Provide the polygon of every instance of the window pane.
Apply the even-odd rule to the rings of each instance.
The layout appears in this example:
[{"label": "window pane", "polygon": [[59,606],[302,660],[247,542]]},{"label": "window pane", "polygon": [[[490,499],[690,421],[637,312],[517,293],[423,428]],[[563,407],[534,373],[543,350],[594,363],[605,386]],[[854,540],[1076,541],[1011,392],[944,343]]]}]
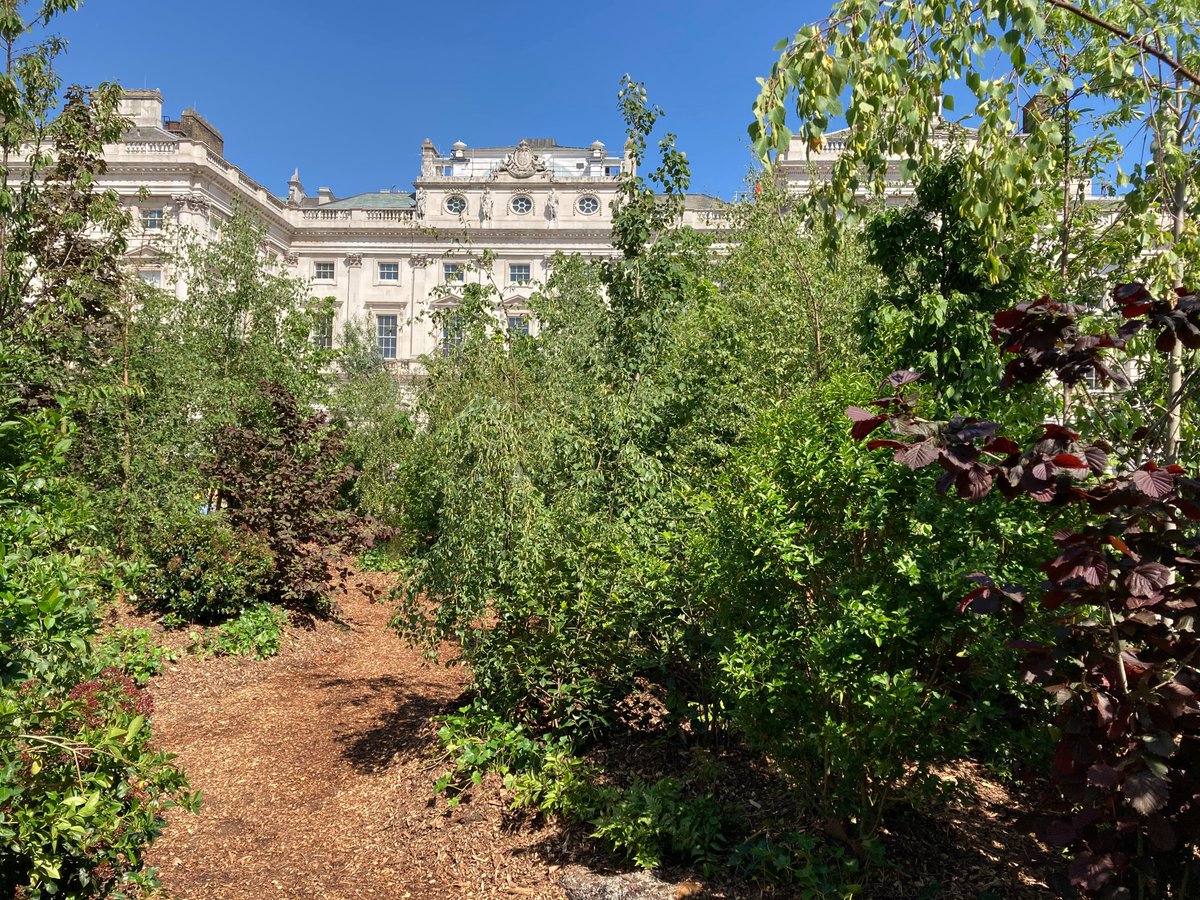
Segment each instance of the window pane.
[{"label": "window pane", "polygon": [[148,230],[161,229],[163,222],[163,213],[162,209],[150,209],[142,211],[142,222],[143,228]]},{"label": "window pane", "polygon": [[378,348],[381,358],[391,360],[397,358],[398,330],[398,315],[381,315],[376,317]]},{"label": "window pane", "polygon": [[317,280],[330,281],[334,280],[335,270],[335,265],[331,262],[319,262],[315,264],[315,277]]},{"label": "window pane", "polygon": [[464,275],[462,265],[457,263],[445,263],[443,267],[444,273],[444,280],[447,282],[462,282]]},{"label": "window pane", "polygon": [[162,283],[162,275],[161,270],[139,270],[139,276],[141,281],[154,287],[161,287]]},{"label": "window pane", "polygon": [[321,315],[315,320],[313,331],[313,343],[319,349],[327,350],[333,347],[333,332],[334,314],[330,312]]},{"label": "window pane", "polygon": [[399,281],[399,263],[379,263],[379,281]]},{"label": "window pane", "polygon": [[513,264],[509,266],[510,283],[525,283],[531,281],[531,268],[529,264]]},{"label": "window pane", "polygon": [[460,316],[454,312],[444,316],[442,328],[442,355],[449,355],[459,348],[463,342],[463,331]]},{"label": "window pane", "polygon": [[510,315],[507,317],[508,327],[508,331],[510,335],[521,335],[528,336],[530,333],[529,318],[523,315]]}]

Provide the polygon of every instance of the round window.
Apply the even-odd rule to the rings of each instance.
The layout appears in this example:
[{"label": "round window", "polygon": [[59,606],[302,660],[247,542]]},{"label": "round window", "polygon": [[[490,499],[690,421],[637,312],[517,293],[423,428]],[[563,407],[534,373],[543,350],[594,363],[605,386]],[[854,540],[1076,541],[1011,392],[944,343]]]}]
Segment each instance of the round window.
[{"label": "round window", "polygon": [[595,214],[600,208],[600,202],[595,196],[587,195],[580,198],[577,203],[577,207],[580,213],[587,215]]},{"label": "round window", "polygon": [[513,212],[519,215],[525,215],[532,211],[533,207],[533,202],[531,198],[520,194],[519,196],[513,197],[510,203],[510,207]]},{"label": "round window", "polygon": [[452,195],[445,200],[445,207],[448,212],[455,215],[460,215],[466,210],[467,206],[465,198],[459,195]]}]

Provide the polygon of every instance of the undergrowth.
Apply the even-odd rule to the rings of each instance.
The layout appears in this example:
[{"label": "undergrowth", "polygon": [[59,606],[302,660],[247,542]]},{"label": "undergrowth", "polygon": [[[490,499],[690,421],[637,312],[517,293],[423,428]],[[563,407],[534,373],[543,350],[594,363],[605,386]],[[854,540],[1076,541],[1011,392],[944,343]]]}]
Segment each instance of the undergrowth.
[{"label": "undergrowth", "polygon": [[193,632],[189,651],[202,657],[221,656],[253,657],[260,660],[269,658],[278,653],[282,643],[282,632],[287,620],[287,612],[269,603],[259,603],[246,609],[236,617],[220,625],[205,629],[201,632]]}]

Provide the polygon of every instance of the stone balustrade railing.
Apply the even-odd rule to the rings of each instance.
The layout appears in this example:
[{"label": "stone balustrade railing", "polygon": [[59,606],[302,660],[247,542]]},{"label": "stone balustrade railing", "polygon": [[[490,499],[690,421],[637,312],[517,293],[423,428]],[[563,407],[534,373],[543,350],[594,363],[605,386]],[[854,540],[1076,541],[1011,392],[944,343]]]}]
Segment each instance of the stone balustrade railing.
[{"label": "stone balustrade railing", "polygon": [[177,154],[179,150],[178,142],[168,141],[130,141],[123,144],[129,153],[144,154]]}]

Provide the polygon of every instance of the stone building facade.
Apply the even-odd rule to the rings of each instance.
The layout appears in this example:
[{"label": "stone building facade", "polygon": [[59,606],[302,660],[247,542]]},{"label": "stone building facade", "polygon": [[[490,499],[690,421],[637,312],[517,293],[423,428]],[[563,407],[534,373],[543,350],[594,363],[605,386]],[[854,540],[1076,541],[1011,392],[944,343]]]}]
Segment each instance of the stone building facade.
[{"label": "stone building facade", "polygon": [[[266,228],[264,252],[288,272],[310,282],[314,297],[332,297],[336,311],[327,341],[351,318],[373,323],[381,354],[403,372],[454,337],[430,318],[431,311],[453,308],[471,281],[496,286],[496,316],[512,330],[537,329],[528,314],[528,298],[546,278],[556,252],[599,258],[611,255],[611,208],[623,174],[632,170],[632,160],[597,141],[587,146],[561,146],[552,139],[523,140],[513,146],[473,148],[458,140],[444,153],[427,139],[421,147],[421,169],[411,191],[374,191],[341,198],[324,186],[311,195],[294,171],[285,196],[277,196],[225,158],[222,134],[194,110],[187,110],[176,120],[164,120],[162,94],[149,90],[126,92],[122,111],[133,123],[121,142],[106,148],[107,171],[102,184],[122,196],[142,226],[140,240],[134,242],[129,261],[146,281],[183,293],[161,251],[168,230],[182,226],[202,235],[215,234],[237,205],[258,217]],[[684,223],[705,229],[721,228],[726,213],[723,202],[694,194],[685,200]]]}]

